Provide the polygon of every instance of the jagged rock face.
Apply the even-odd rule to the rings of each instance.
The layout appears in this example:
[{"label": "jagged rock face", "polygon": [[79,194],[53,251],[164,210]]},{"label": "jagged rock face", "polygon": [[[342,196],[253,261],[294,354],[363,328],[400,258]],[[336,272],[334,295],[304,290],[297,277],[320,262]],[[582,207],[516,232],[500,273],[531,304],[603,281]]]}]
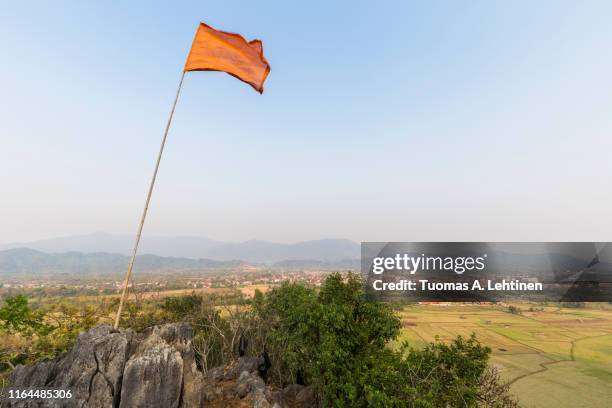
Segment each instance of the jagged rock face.
[{"label": "jagged rock face", "polygon": [[119,408],[136,407],[178,407],[180,402],[184,363],[179,351],[170,345],[157,333],[153,333],[139,344],[136,351],[125,364],[122,386],[122,396]]},{"label": "jagged rock face", "polygon": [[6,406],[13,407],[47,406],[54,407],[109,407],[116,406],[120,393],[123,372],[126,359],[128,355],[128,349],[133,337],[133,332],[129,330],[113,334],[110,326],[98,326],[80,335],[73,349],[52,361],[44,361],[28,366],[18,366],[14,371],[9,379],[11,386],[21,388],[31,388],[50,387],[74,390],[74,399],[61,401],[62,400],[50,401],[40,404],[30,401],[18,401]]},{"label": "jagged rock face", "polygon": [[69,400],[17,401],[5,400],[0,406],[25,408],[34,407],[74,407],[115,408],[150,407],[155,408],[232,407],[278,408],[283,407],[312,407],[317,404],[311,387],[292,385],[282,390],[274,390],[266,385],[257,373],[257,357],[242,357],[234,364],[213,369],[204,374],[197,367],[192,343],[193,333],[190,326],[179,324],[168,324],[151,328],[141,333],[125,330],[113,331],[110,326],[98,326],[81,334],[72,350],[50,361],[43,361],[27,366],[18,366],[9,377],[10,386],[16,388],[36,388],[47,387],[72,389],[74,397]]}]

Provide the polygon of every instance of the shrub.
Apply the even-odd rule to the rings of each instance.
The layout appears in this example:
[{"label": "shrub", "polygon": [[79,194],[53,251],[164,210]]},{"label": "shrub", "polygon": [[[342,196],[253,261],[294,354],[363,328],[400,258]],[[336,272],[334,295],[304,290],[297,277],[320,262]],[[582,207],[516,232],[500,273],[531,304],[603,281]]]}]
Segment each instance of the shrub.
[{"label": "shrub", "polygon": [[53,328],[43,323],[44,314],[33,311],[29,306],[27,298],[23,295],[18,295],[13,297],[9,297],[5,299],[4,304],[0,309],[0,323],[3,329],[9,332],[18,333],[26,336],[30,336],[36,333],[47,334]]},{"label": "shrub", "polygon": [[173,317],[178,318],[182,318],[187,317],[195,313],[200,309],[203,302],[202,296],[195,294],[177,297],[165,297],[160,307]]},{"label": "shrub", "polygon": [[511,305],[509,306],[508,307],[508,312],[512,314],[521,315],[522,313],[522,311],[520,307],[512,305]]},{"label": "shrub", "polygon": [[[280,386],[294,382],[297,370],[305,374],[307,382],[315,387],[321,405],[340,407],[425,407],[475,406],[514,407],[507,401],[513,401],[497,377],[490,375],[484,383],[490,349],[481,345],[474,336],[467,338],[459,337],[450,344],[432,343],[422,350],[410,349],[406,343],[398,351],[387,348],[388,343],[398,337],[401,321],[387,304],[366,301],[361,279],[351,274],[345,279],[337,273],[327,278],[318,292],[301,284],[286,283],[253,302],[258,317],[267,334],[266,344],[273,353],[274,381]],[[486,401],[493,401],[489,391],[494,384],[501,393],[497,400],[508,404],[486,405]]]}]

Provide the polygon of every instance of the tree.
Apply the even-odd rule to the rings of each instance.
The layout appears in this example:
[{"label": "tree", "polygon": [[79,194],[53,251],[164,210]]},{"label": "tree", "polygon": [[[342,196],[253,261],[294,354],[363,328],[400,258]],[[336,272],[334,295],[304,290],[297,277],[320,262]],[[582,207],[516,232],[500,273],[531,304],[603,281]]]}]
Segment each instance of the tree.
[{"label": "tree", "polygon": [[[514,407],[513,401],[497,377],[486,370],[490,349],[481,345],[473,334],[470,338],[457,337],[451,344],[431,343],[422,350],[410,349],[406,343],[397,351],[387,346],[400,333],[400,320],[388,304],[366,301],[362,279],[352,273],[345,277],[335,273],[325,280],[319,292],[302,284],[286,283],[257,298],[253,305],[267,334],[266,346],[273,351],[273,367],[276,371],[273,380],[282,386],[295,381],[295,374],[299,369],[305,376],[306,382],[315,387],[321,405],[339,407],[479,407]],[[500,391],[499,395],[493,396],[491,390]]]},{"label": "tree", "polygon": [[387,393],[376,391],[384,388],[385,382],[400,370],[388,371],[390,361],[396,357],[392,351],[386,348],[386,343],[396,337],[399,332],[400,321],[386,304],[366,302],[362,287],[362,281],[355,275],[350,274],[346,280],[338,273],[327,278],[318,294],[314,289],[300,284],[285,283],[280,287],[269,292],[258,307],[262,323],[269,325],[267,343],[277,357],[273,364],[279,374],[276,378],[282,385],[294,382],[298,370],[305,374],[306,381],[316,387],[322,403],[326,406],[366,406],[375,401],[388,403],[391,399]]},{"label": "tree", "polygon": [[173,318],[183,318],[197,312],[201,307],[203,300],[202,296],[194,294],[178,297],[165,297],[161,305],[161,308],[170,314]]},{"label": "tree", "polygon": [[5,299],[4,304],[0,309],[0,323],[3,329],[10,333],[18,333],[26,336],[30,336],[35,333],[41,335],[48,334],[53,328],[43,323],[44,314],[35,312],[29,307],[27,297],[23,295],[18,295],[13,297],[9,297]]},{"label": "tree", "polygon": [[[409,378],[416,391],[416,402],[425,404],[430,401],[436,402],[434,406],[463,406],[470,407],[477,406],[480,394],[479,384],[481,377],[485,371],[491,350],[478,342],[473,333],[468,339],[458,336],[450,345],[438,342],[430,344],[421,350],[410,349],[406,358],[402,360],[401,366],[405,378]],[[404,350],[408,347],[404,345]]]}]

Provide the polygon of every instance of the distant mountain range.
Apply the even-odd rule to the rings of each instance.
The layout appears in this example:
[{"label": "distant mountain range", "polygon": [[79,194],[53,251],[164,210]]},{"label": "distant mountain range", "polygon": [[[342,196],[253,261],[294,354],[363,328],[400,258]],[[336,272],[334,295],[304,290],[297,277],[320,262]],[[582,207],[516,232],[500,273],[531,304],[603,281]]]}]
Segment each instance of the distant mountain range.
[{"label": "distant mountain range", "polygon": [[[326,239],[287,244],[283,244],[257,240],[252,240],[239,243],[232,243],[217,241],[203,237],[180,236],[170,237],[143,236],[139,250],[139,254],[152,254],[161,257],[188,258],[192,260],[203,259],[218,261],[226,261],[239,260],[247,262],[272,264],[283,261],[300,261],[309,260],[323,262],[334,262],[360,259],[360,244],[344,239]],[[83,254],[94,254],[99,253],[129,255],[131,253],[134,237],[126,235],[115,235],[100,232],[87,235],[54,238],[22,243],[6,244],[0,244],[0,251],[9,249],[26,248],[51,254],[63,254],[69,252],[79,252]]]},{"label": "distant mountain range", "polygon": [[[82,275],[103,273],[124,272],[130,259],[127,255],[105,253],[101,252],[84,254],[80,252],[52,253],[46,253],[27,248],[15,248],[0,252],[0,274],[19,275],[40,274],[77,274]],[[134,267],[134,271],[157,272],[171,272],[197,270],[222,269],[241,266],[245,263],[241,261],[215,261],[207,259],[195,259],[168,257],[162,257],[155,255],[146,254],[138,256]]]},{"label": "distant mountain range", "polygon": [[[129,256],[102,252],[88,253],[75,252],[55,253],[47,253],[27,248],[15,248],[0,251],[0,275],[38,275],[75,274],[83,275],[107,273],[124,272],[129,262]],[[239,268],[243,266],[265,266],[264,264],[250,263],[239,260],[221,261],[206,259],[197,259],[174,257],[164,257],[148,254],[138,255],[135,265],[134,270],[144,272],[170,273],[182,271],[215,271]],[[349,270],[355,270],[359,268],[359,259],[334,261],[304,260],[288,260],[270,264],[272,268],[293,269]]]}]

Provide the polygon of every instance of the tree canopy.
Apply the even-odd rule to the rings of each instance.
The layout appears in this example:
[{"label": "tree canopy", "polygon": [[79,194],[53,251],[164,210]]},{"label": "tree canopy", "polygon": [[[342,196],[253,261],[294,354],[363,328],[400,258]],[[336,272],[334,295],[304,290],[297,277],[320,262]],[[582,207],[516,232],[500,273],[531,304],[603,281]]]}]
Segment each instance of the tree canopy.
[{"label": "tree canopy", "polygon": [[[348,407],[462,407],[488,406],[509,407],[515,403],[509,396],[501,403],[482,405],[493,398],[485,392],[482,380],[491,377],[487,371],[487,364],[491,349],[480,344],[474,335],[469,338],[458,337],[451,344],[433,343],[420,350],[411,349],[409,344],[403,344],[398,350],[388,347],[389,342],[396,339],[400,331],[400,320],[387,304],[366,300],[361,279],[356,275],[349,274],[346,278],[336,273],[326,279],[319,291],[296,283],[286,283],[263,296],[257,296],[253,307],[267,327],[266,344],[275,349],[285,375],[282,381],[293,382],[293,374],[299,370],[304,373],[307,382],[315,387],[323,406]],[[494,374],[488,385],[496,385],[495,394],[507,396],[507,390]]]}]

